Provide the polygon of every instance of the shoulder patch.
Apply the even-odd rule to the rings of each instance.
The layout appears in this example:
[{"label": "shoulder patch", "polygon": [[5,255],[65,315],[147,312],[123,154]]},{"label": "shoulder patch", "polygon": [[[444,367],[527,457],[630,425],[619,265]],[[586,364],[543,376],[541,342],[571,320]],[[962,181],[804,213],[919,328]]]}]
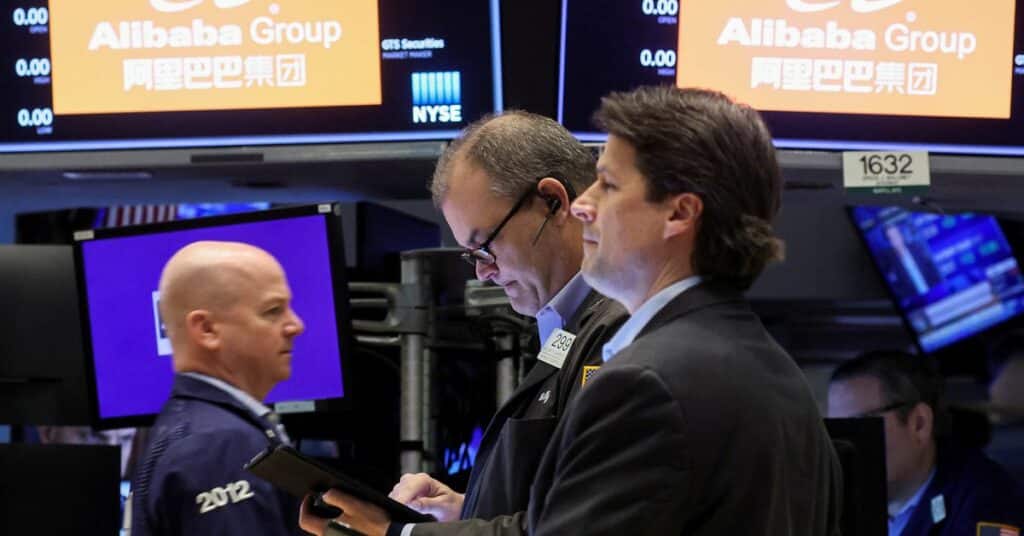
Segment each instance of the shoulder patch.
[{"label": "shoulder patch", "polygon": [[585,365],[582,372],[581,379],[581,387],[585,386],[588,381],[594,373],[595,373],[600,369],[600,365]]},{"label": "shoulder patch", "polygon": [[1020,536],[1020,528],[1013,526],[999,523],[989,522],[979,522],[977,525],[976,536]]}]

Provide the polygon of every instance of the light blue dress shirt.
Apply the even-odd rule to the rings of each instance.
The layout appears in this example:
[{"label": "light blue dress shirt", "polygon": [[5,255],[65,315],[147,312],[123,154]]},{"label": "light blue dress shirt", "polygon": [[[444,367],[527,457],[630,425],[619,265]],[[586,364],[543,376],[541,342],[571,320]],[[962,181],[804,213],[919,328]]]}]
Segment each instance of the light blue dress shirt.
[{"label": "light blue dress shirt", "polygon": [[543,345],[554,330],[564,328],[568,319],[572,318],[591,290],[590,286],[578,272],[545,306],[540,309],[536,315],[537,326],[540,338],[540,344]]},{"label": "light blue dress shirt", "polygon": [[933,469],[927,479],[917,491],[902,507],[896,515],[888,520],[889,536],[899,536],[904,530],[911,516],[915,510],[925,492],[935,476],[935,469]]},{"label": "light blue dress shirt", "polygon": [[602,353],[603,360],[606,362],[610,360],[620,351],[633,342],[636,337],[656,314],[675,298],[687,290],[697,285],[703,280],[701,276],[691,276],[670,285],[661,290],[641,305],[621,327],[611,339],[603,346]]}]

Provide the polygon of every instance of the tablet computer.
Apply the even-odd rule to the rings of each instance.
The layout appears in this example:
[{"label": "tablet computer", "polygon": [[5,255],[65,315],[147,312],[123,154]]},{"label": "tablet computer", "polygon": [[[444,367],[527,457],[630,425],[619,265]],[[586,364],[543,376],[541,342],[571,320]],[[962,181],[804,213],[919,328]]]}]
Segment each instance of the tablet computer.
[{"label": "tablet computer", "polygon": [[301,498],[310,493],[324,491],[334,488],[376,505],[385,510],[394,522],[413,523],[436,521],[433,516],[420,513],[392,499],[375,489],[299,452],[288,445],[278,445],[267,449],[257,454],[244,468],[295,496]]}]

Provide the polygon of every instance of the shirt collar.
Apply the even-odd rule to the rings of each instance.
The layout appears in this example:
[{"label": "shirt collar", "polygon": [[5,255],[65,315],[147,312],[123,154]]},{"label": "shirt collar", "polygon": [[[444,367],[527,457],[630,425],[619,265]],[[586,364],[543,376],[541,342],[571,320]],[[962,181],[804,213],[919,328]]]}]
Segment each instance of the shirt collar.
[{"label": "shirt collar", "polygon": [[901,506],[897,514],[889,520],[890,534],[901,534],[909,521],[911,515],[918,505],[935,476],[936,470],[933,468],[926,481],[922,484],[914,495]]},{"label": "shirt collar", "polygon": [[267,406],[247,393],[237,388],[218,378],[195,372],[184,372],[182,375],[191,377],[205,382],[225,392],[237,401],[250,410],[257,416],[263,416],[271,411]]},{"label": "shirt collar", "polygon": [[568,319],[572,318],[591,290],[590,285],[586,283],[581,274],[577,273],[567,284],[563,286],[555,296],[543,307],[536,314],[537,325],[541,344],[545,342],[554,330],[564,328]]},{"label": "shirt collar", "polygon": [[631,343],[655,315],[665,307],[668,303],[687,290],[699,284],[702,280],[701,276],[696,275],[681,280],[666,287],[644,302],[629,318],[609,341],[603,346],[602,355],[604,361],[606,362],[613,358],[616,354]]}]

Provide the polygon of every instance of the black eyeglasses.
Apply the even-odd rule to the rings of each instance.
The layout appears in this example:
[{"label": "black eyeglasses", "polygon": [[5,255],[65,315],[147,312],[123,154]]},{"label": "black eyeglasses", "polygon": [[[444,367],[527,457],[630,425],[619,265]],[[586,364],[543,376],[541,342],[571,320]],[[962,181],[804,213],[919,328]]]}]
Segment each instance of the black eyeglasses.
[{"label": "black eyeglasses", "polygon": [[[502,229],[508,222],[520,209],[528,198],[537,193],[537,186],[535,185],[525,191],[497,226],[484,241],[481,245],[476,248],[461,253],[461,259],[475,267],[477,264],[490,265],[496,262],[496,255],[488,249],[491,243],[495,240]],[[566,190],[570,203],[576,196],[575,190],[570,183],[550,174],[545,176],[554,178],[560,182]],[[555,210],[551,210],[533,238],[531,246],[535,245]],[[537,179],[538,184],[544,177]]]},{"label": "black eyeglasses", "polygon": [[904,408],[911,406],[917,403],[916,401],[897,401],[873,410],[862,412],[851,416],[855,418],[874,417],[880,416],[886,412]]},{"label": "black eyeglasses", "polygon": [[489,265],[496,262],[496,256],[489,249],[490,244],[495,240],[503,228],[519,210],[528,198],[530,198],[536,191],[535,187],[531,187],[517,201],[501,221],[480,246],[462,253],[461,258],[468,263],[475,266],[478,263]]}]

